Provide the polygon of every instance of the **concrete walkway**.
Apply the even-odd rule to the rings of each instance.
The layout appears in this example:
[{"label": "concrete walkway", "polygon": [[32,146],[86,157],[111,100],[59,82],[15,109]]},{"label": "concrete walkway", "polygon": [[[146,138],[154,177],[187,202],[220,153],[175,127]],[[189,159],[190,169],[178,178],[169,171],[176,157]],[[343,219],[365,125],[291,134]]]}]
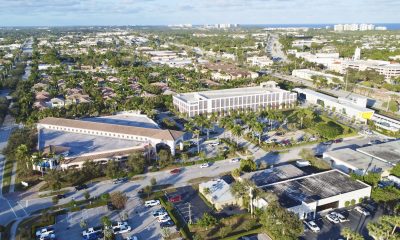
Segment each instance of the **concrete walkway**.
[{"label": "concrete walkway", "polygon": [[9,191],[9,193],[13,193],[15,189],[16,172],[17,170],[17,162],[14,162],[13,165],[11,179]]}]

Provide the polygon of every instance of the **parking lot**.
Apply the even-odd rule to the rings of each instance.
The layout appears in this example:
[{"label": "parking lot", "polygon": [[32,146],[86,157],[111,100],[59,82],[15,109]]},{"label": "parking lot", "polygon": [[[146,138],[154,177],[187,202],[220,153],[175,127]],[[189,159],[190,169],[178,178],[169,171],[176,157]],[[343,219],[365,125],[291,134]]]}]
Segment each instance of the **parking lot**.
[{"label": "parking lot", "polygon": [[346,227],[351,229],[363,235],[364,239],[371,239],[368,234],[367,225],[371,220],[375,220],[382,215],[382,209],[378,209],[376,212],[371,212],[371,216],[365,216],[358,212],[353,209],[355,208],[350,208],[349,210],[343,209],[339,210],[335,210],[335,212],[339,212],[343,214],[348,220],[347,222],[339,223],[333,223],[326,219],[325,214],[323,216],[319,217],[315,221],[319,228],[321,229],[319,233],[314,233],[306,226],[303,228],[305,229],[304,234],[300,239],[309,240],[336,240],[341,238],[341,230]]},{"label": "parking lot", "polygon": [[172,195],[180,195],[183,199],[179,202],[173,204],[180,213],[187,223],[188,221],[189,223],[190,217],[193,223],[194,223],[203,216],[204,213],[209,213],[213,211],[201,198],[198,194],[197,191],[190,186],[186,186],[186,187],[177,188],[177,191]]},{"label": "parking lot", "polygon": [[159,224],[152,215],[153,208],[145,208],[137,196],[128,200],[126,207],[124,211],[109,211],[106,206],[74,212],[58,216],[56,220],[56,224],[54,226],[56,236],[58,240],[81,239],[82,237],[82,231],[85,230],[80,227],[80,222],[84,219],[87,223],[87,227],[94,227],[102,225],[101,221],[101,217],[108,216],[112,222],[120,221],[124,212],[128,213],[128,224],[132,229],[129,233],[123,234],[118,234],[116,239],[124,239],[129,236],[135,235],[140,239],[152,239],[156,240],[161,238],[161,229]]}]

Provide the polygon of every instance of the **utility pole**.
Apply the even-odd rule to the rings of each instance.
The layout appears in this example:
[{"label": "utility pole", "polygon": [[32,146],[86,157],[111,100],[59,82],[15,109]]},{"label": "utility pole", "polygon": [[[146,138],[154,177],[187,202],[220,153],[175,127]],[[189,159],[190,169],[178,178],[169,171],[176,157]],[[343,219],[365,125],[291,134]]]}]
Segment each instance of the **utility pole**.
[{"label": "utility pole", "polygon": [[254,197],[253,192],[253,187],[250,187],[249,189],[250,205],[250,212],[252,217],[253,217],[253,213],[254,209],[253,211],[254,206],[253,205],[253,195]]}]

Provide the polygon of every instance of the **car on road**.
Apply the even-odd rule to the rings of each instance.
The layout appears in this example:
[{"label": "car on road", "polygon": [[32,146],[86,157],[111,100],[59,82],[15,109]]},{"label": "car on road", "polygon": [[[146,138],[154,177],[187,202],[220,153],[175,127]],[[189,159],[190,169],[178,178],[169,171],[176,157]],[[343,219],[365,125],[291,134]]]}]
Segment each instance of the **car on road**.
[{"label": "car on road", "polygon": [[360,206],[357,206],[353,209],[360,213],[364,215],[364,216],[368,216],[370,215],[369,211],[368,211],[364,208]]},{"label": "car on road", "polygon": [[239,158],[233,158],[229,161],[232,163],[236,163],[241,161],[241,158],[237,157]]},{"label": "car on road", "polygon": [[211,142],[213,143],[209,143],[208,145],[214,147],[219,145],[221,143],[217,142]]},{"label": "car on road", "polygon": [[332,145],[333,143],[333,141],[331,140],[329,141],[324,142],[321,144],[326,145]]},{"label": "car on road", "polygon": [[78,191],[83,190],[88,188],[89,187],[85,184],[80,184],[82,185],[75,186],[75,190]]},{"label": "car on road", "polygon": [[285,134],[282,132],[276,132],[275,135],[278,136],[283,136]]},{"label": "car on road", "polygon": [[335,223],[335,224],[340,222],[337,216],[334,214],[329,213],[329,214],[326,215],[327,220],[333,223]]},{"label": "car on road", "polygon": [[155,206],[160,205],[160,201],[158,200],[149,200],[145,202],[145,206],[147,207],[151,207]]},{"label": "car on road", "polygon": [[369,144],[374,145],[375,144],[379,144],[383,142],[377,139],[376,139],[374,140],[369,141]]},{"label": "car on road", "polygon": [[170,227],[174,226],[176,224],[172,221],[169,221],[165,222],[161,222],[160,225],[161,228]]},{"label": "car on road", "polygon": [[343,138],[338,138],[339,139],[336,139],[332,142],[336,143],[340,143],[343,142]]},{"label": "car on road", "polygon": [[316,232],[320,232],[320,229],[317,224],[313,221],[305,221],[305,223],[310,230],[316,233]]},{"label": "car on road", "polygon": [[127,179],[129,178],[125,177],[123,178],[118,178],[112,182],[115,184],[118,184],[123,183],[129,180]]},{"label": "car on road", "polygon": [[172,170],[171,169],[170,174],[178,174],[182,171],[181,170],[180,168],[177,168]]},{"label": "car on road", "polygon": [[200,168],[207,168],[211,166],[210,163],[206,162],[208,163],[204,163],[200,165]]},{"label": "car on road", "polygon": [[43,227],[45,228],[41,228],[41,229],[36,231],[36,237],[39,237],[52,234],[53,232],[54,234],[54,229],[50,227]]}]

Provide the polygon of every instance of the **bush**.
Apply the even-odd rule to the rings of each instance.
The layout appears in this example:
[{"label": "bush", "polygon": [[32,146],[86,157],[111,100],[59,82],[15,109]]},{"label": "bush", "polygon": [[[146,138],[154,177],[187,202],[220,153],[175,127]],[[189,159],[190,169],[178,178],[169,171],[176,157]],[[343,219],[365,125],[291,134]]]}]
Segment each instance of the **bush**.
[{"label": "bush", "polygon": [[357,200],[353,199],[352,198],[351,203],[352,206],[355,205],[356,201]]},{"label": "bush", "polygon": [[346,201],[345,203],[345,207],[349,207],[350,205],[350,201]]},{"label": "bush", "polygon": [[251,172],[257,170],[257,166],[255,162],[253,160],[249,159],[244,159],[246,160],[242,160],[240,164],[240,170],[244,172]]},{"label": "bush", "polygon": [[322,122],[317,124],[315,128],[315,129],[320,135],[321,136],[327,139],[335,138],[336,137],[342,134],[343,134],[344,130],[342,126],[332,121],[330,121],[326,123]]}]

